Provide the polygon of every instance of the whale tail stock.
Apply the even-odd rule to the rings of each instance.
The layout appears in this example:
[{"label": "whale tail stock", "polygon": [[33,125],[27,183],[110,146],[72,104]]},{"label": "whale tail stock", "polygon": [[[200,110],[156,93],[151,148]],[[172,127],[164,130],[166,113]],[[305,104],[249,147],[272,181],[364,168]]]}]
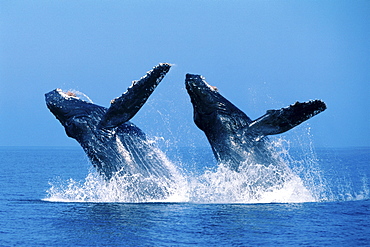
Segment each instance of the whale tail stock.
[{"label": "whale tail stock", "polygon": [[319,100],[311,100],[311,101],[300,103],[302,102],[297,102],[287,107],[276,110],[267,110],[266,114],[255,120],[249,125],[250,131],[256,133],[260,136],[279,134],[287,131],[291,129],[314,116],[318,114],[326,109],[326,105],[323,101]]},{"label": "whale tail stock", "polygon": [[107,129],[116,127],[125,122],[129,121],[139,110],[144,104],[152,93],[156,87],[161,81],[170,69],[171,65],[167,63],[161,63],[155,67],[139,80],[137,81],[133,81],[132,84],[125,93],[124,93],[119,97],[111,101],[111,105],[102,119],[98,127]]}]

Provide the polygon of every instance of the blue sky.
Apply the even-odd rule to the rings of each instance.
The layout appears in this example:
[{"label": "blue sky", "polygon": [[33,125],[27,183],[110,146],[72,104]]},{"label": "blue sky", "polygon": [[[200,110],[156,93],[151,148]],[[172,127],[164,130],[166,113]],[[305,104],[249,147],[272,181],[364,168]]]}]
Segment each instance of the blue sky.
[{"label": "blue sky", "polygon": [[267,109],[284,107],[298,100],[322,99],[327,103],[328,109],[290,133],[282,135],[295,141],[310,128],[310,136],[315,146],[328,147],[370,146],[369,107],[370,57],[370,1],[152,1],[4,1],[0,1],[0,146],[73,146],[78,144],[66,136],[63,128],[45,106],[44,93],[57,88],[78,90],[88,95],[98,105],[109,106],[110,100],[122,94],[131,83],[161,61],[175,64],[147,103],[132,121],[151,136],[162,137],[172,145],[183,146],[208,146],[205,136],[195,127],[192,118],[192,108],[184,86],[185,73],[195,73],[204,75],[209,83],[218,87],[221,93],[253,119],[263,115]]}]

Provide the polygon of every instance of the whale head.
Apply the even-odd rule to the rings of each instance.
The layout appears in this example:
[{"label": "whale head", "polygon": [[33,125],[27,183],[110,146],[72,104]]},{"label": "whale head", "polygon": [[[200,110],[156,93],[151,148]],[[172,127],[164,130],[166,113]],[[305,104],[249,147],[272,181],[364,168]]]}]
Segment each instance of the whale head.
[{"label": "whale head", "polygon": [[205,81],[205,78],[200,75],[187,74],[186,77],[185,83],[188,94],[189,94],[194,111],[194,121],[199,128],[204,131],[210,131],[217,121],[224,121],[227,119],[235,122],[235,126],[229,125],[226,127],[233,128],[233,127],[238,128],[248,125],[251,121],[250,118],[233,104],[221,95],[216,87],[212,86]]},{"label": "whale head", "polygon": [[63,125],[68,136],[75,139],[79,139],[81,136],[85,135],[99,124],[106,111],[106,108],[91,103],[79,98],[75,93],[69,92],[65,92],[60,89],[55,89],[45,94],[45,98],[46,104],[48,108],[52,113],[60,122]]}]

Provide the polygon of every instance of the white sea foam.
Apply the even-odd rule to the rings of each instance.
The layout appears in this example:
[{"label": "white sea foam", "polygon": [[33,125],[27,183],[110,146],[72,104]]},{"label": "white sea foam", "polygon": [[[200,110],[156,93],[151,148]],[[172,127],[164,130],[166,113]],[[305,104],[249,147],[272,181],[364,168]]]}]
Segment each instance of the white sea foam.
[{"label": "white sea foam", "polygon": [[[222,163],[212,170],[206,170],[202,175],[192,176],[185,172],[178,172],[179,170],[174,164],[166,160],[166,165],[171,168],[173,180],[153,176],[145,178],[139,174],[128,176],[116,177],[108,182],[103,179],[94,170],[90,171],[84,181],[76,181],[72,179],[65,181],[57,181],[51,182],[51,188],[46,192],[50,195],[44,200],[67,202],[128,202],[132,203],[145,202],[183,202],[206,203],[297,203],[318,201],[323,200],[322,191],[324,185],[315,182],[317,174],[314,168],[312,171],[306,170],[298,175],[291,168],[293,158],[289,156],[285,141],[277,140],[271,144],[277,149],[275,154],[279,162],[277,166],[271,165],[267,166],[248,160],[238,172],[231,170]],[[312,169],[313,165],[309,165],[307,169]]]},{"label": "white sea foam", "polygon": [[[95,172],[90,172],[87,176],[84,181],[76,181],[72,179],[65,181],[55,181],[51,183],[51,188],[47,191],[50,196],[44,200],[52,201],[71,202],[156,202],[183,202],[206,203],[271,203],[306,202],[315,201],[315,199],[307,188],[305,188],[301,179],[295,175],[281,184],[272,185],[271,187],[255,186],[248,185],[248,173],[238,173],[222,166],[215,171],[208,171],[198,177],[188,177],[186,180],[182,178],[176,183],[170,183],[167,181],[161,181],[157,178],[147,178],[143,180],[139,176],[133,177],[124,177],[116,178],[108,182],[103,179]],[[163,185],[168,193],[167,197],[158,200],[155,191],[161,189]]]},{"label": "white sea foam", "polygon": [[177,177],[177,183],[166,178],[161,178],[153,176],[145,178],[139,174],[128,176],[113,177],[110,181],[105,181],[96,171],[90,171],[86,178],[82,181],[76,181],[72,179],[65,181],[56,180],[56,181],[50,182],[51,188],[49,188],[47,192],[50,196],[44,200],[50,201],[73,202],[127,202],[131,203],[165,201],[181,201],[181,197],[179,198],[181,191],[179,187],[181,185],[181,181],[184,181],[182,177]]},{"label": "white sea foam", "polygon": [[276,158],[279,162],[278,165],[267,165],[259,164],[251,160],[246,161],[237,172],[229,169],[226,165],[220,164],[215,171],[207,171],[202,175],[196,178],[192,178],[190,185],[190,201],[204,203],[280,203],[309,202],[316,201],[316,199],[311,191],[305,187],[304,183],[300,177],[293,173],[286,162],[278,157],[280,153],[276,152]]}]

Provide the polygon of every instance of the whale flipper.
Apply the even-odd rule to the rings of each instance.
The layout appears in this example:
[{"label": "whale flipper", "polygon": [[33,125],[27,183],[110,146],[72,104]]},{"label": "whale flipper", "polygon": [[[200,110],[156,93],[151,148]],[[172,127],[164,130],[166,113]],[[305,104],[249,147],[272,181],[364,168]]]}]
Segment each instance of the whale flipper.
[{"label": "whale flipper", "polygon": [[266,114],[255,120],[249,125],[250,131],[253,133],[257,133],[260,137],[270,135],[279,134],[287,131],[325,110],[326,106],[324,102],[320,100],[312,100],[310,101],[301,103],[297,102],[294,104],[287,107],[276,110],[267,110]]},{"label": "whale flipper", "polygon": [[100,128],[113,128],[118,126],[128,121],[137,113],[147,100],[152,93],[156,87],[161,81],[170,69],[171,65],[167,63],[161,63],[155,67],[139,80],[137,81],[133,81],[132,84],[125,93],[124,93],[119,97],[111,101],[111,105],[106,113],[103,117],[99,125]]}]

